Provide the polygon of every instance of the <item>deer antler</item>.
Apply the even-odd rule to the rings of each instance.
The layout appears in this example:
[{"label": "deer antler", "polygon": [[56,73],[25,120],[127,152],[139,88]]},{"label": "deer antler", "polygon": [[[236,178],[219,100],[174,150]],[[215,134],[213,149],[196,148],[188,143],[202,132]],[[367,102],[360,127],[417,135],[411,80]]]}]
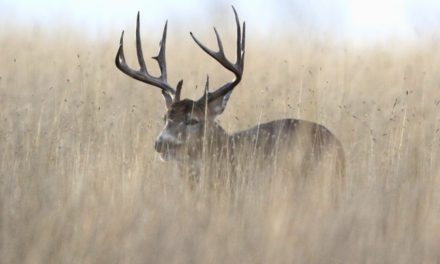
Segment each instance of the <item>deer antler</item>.
[{"label": "deer antler", "polygon": [[[215,91],[211,93],[207,93],[208,99],[208,103],[214,100],[219,97],[224,96],[233,90],[237,84],[241,81],[242,76],[244,67],[245,41],[245,21],[243,24],[243,34],[241,37],[241,31],[239,19],[236,11],[234,7],[232,6],[235,16],[237,28],[237,55],[235,63],[231,63],[225,56],[222,44],[221,39],[215,27],[214,29],[217,39],[219,50],[217,53],[209,49],[198,40],[191,32],[191,36],[200,47],[202,49],[222,65],[227,69],[235,74],[236,78]],[[203,102],[207,99],[205,99],[206,93],[199,101]]]},{"label": "deer antler", "polygon": [[138,71],[134,70],[127,65],[124,54],[123,48],[123,44],[124,30],[122,33],[120,40],[119,48],[116,55],[115,61],[116,67],[127,75],[135,79],[148,84],[158,87],[162,89],[162,93],[165,98],[167,106],[171,105],[172,99],[176,92],[167,82],[167,74],[165,54],[166,39],[167,29],[167,21],[165,24],[162,39],[160,43],[160,47],[159,54],[153,58],[158,62],[161,73],[159,77],[155,77],[149,74],[144,60],[141,43],[140,34],[140,16],[138,11],[136,29],[136,45],[137,55],[140,67]]}]

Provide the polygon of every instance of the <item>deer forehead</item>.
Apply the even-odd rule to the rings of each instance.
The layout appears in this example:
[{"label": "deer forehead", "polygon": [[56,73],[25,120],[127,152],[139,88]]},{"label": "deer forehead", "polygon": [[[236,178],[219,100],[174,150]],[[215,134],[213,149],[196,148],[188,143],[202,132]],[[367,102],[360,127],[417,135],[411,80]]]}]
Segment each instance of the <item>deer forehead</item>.
[{"label": "deer forehead", "polygon": [[199,119],[204,117],[204,113],[200,106],[195,103],[194,101],[187,99],[181,101],[175,102],[172,104],[167,112],[167,119],[172,120],[175,122],[181,122],[185,121],[188,117],[198,117]]}]

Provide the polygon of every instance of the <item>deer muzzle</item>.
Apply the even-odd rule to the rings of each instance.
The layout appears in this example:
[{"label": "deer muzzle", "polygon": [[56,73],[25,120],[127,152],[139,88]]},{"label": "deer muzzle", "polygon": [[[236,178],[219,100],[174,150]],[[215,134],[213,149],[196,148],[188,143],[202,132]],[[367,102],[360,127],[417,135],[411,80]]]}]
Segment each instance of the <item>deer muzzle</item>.
[{"label": "deer muzzle", "polygon": [[182,142],[181,141],[174,138],[163,136],[161,135],[156,141],[154,146],[156,151],[159,153],[162,160],[167,161],[174,159],[178,151],[182,144]]}]

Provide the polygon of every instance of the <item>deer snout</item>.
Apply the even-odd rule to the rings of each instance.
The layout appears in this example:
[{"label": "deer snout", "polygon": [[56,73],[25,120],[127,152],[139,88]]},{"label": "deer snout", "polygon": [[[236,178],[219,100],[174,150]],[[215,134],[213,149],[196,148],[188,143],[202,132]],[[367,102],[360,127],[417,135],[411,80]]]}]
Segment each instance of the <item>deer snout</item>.
[{"label": "deer snout", "polygon": [[154,145],[154,146],[156,150],[160,155],[160,157],[163,161],[167,161],[175,159],[178,154],[180,147],[178,146],[182,145],[182,142],[172,137],[166,136],[161,135],[156,141]]},{"label": "deer snout", "polygon": [[159,136],[154,145],[156,151],[160,153],[163,153],[170,149],[174,149],[179,147],[182,143],[181,141],[172,137],[168,136],[160,135],[162,136]]},{"label": "deer snout", "polygon": [[163,152],[164,151],[166,147],[165,145],[166,145],[163,140],[159,139],[157,140],[156,141],[154,145],[155,150],[159,153]]}]

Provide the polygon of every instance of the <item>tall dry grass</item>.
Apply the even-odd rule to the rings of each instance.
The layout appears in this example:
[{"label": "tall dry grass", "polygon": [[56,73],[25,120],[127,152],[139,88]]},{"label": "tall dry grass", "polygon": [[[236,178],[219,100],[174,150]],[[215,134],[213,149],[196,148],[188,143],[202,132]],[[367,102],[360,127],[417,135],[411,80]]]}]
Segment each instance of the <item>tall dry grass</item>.
[{"label": "tall dry grass", "polygon": [[[295,33],[275,35],[270,39],[249,28],[244,79],[236,89],[220,122],[225,129],[231,132],[247,128],[261,122],[287,117],[304,119],[324,124],[340,139],[345,150],[347,165],[346,188],[337,201],[332,201],[325,190],[281,184],[273,174],[244,185],[233,195],[201,187],[191,190],[172,164],[160,162],[152,144],[162,128],[163,100],[158,89],[132,80],[118,71],[113,62],[119,36],[112,33],[98,39],[90,38],[70,27],[50,31],[18,27],[2,30],[0,42],[0,263],[440,263],[440,131],[440,53],[435,40],[421,39],[411,43],[391,40],[361,48],[326,37],[293,37]],[[200,50],[188,36],[170,27],[167,50],[170,83],[174,86],[181,77],[185,80],[183,95],[192,99],[200,96],[204,78],[209,72],[212,87],[218,87],[233,77]],[[142,32],[145,57],[156,55],[160,29]],[[233,54],[234,33],[232,23],[221,30],[228,54]],[[210,47],[215,47],[213,32],[199,27],[196,36]],[[131,38],[126,37],[126,54],[131,66],[137,65]],[[158,71],[153,61],[148,60],[148,65],[156,75]],[[134,29],[128,29],[128,36],[132,35]]]}]

